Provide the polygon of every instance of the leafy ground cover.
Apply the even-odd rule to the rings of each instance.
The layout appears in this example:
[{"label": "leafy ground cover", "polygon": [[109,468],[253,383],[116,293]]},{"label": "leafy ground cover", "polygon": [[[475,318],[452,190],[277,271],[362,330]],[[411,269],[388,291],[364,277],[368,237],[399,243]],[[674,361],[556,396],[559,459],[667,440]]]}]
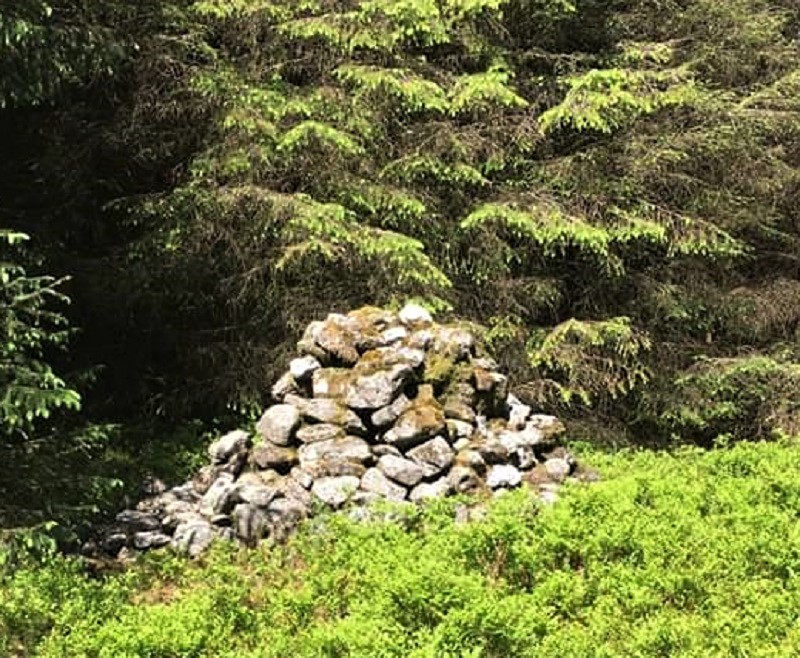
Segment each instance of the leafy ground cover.
[{"label": "leafy ground cover", "polygon": [[673,454],[635,451],[590,456],[605,476],[600,484],[569,486],[557,506],[542,507],[521,490],[493,502],[484,520],[463,525],[452,521],[454,500],[417,512],[397,513],[398,522],[363,524],[335,515],[316,522],[286,548],[238,551],[222,545],[202,562],[193,563],[162,553],[123,573],[90,579],[73,560],[53,556],[39,563],[19,564],[3,573],[0,603],[0,651],[10,655],[133,657],[202,656],[362,656],[369,657],[498,656],[788,656],[800,653],[800,585],[794,575],[800,567],[800,449],[787,444],[744,444],[711,453],[689,448]]}]

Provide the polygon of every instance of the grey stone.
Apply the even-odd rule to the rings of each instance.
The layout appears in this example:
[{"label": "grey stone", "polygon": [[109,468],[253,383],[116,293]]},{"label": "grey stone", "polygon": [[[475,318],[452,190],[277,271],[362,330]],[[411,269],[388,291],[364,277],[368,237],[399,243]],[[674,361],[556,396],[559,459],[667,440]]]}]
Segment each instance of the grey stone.
[{"label": "grey stone", "polygon": [[211,524],[206,521],[198,519],[194,519],[180,524],[176,529],[171,542],[172,546],[181,553],[188,555],[193,558],[197,557],[205,551],[211,544],[215,536],[215,532]]},{"label": "grey stone", "polygon": [[[446,421],[449,438],[454,442],[460,439],[469,439],[472,435],[474,431],[474,427],[471,423],[453,419],[449,419]],[[446,414],[446,408],[445,410],[445,416]]]},{"label": "grey stone", "polygon": [[126,527],[129,532],[136,531],[153,531],[158,530],[161,526],[161,522],[156,514],[143,512],[135,510],[125,510],[116,515],[116,521],[120,524]]},{"label": "grey stone", "polygon": [[528,420],[525,427],[532,427],[540,430],[546,440],[550,441],[565,432],[565,428],[562,422],[556,416],[541,414],[533,414]]},{"label": "grey stone", "polygon": [[487,486],[492,489],[503,488],[512,488],[518,486],[521,482],[521,473],[516,467],[506,464],[498,464],[490,467],[487,474],[486,481]]},{"label": "grey stone", "polygon": [[264,439],[278,446],[287,446],[291,444],[294,433],[300,423],[300,414],[296,407],[289,404],[277,404],[266,410],[257,424],[256,429]]},{"label": "grey stone", "polygon": [[499,440],[492,438],[488,438],[483,441],[477,442],[474,446],[488,464],[499,464],[506,463],[509,459],[509,451]]},{"label": "grey stone", "polygon": [[316,345],[333,358],[334,361],[349,366],[355,365],[359,357],[359,353],[356,346],[357,334],[351,320],[347,317],[331,314],[315,333],[314,338]]},{"label": "grey stone", "polygon": [[[284,542],[303,520],[309,515],[310,503],[307,505],[299,500],[294,498],[286,497],[288,498],[275,499],[267,512],[267,526],[271,539],[277,542]],[[311,493],[305,492],[310,497]]]},{"label": "grey stone", "polygon": [[363,435],[367,433],[367,428],[357,414],[345,406],[333,399],[325,398],[304,399],[291,396],[291,401],[298,409],[303,418],[317,423],[338,425],[344,428],[347,433],[352,434]]},{"label": "grey stone", "polygon": [[308,355],[296,358],[290,361],[289,368],[289,372],[294,380],[298,382],[302,382],[310,378],[315,371],[322,367],[318,359],[313,356]]},{"label": "grey stone", "polygon": [[105,538],[102,543],[103,550],[109,555],[116,556],[127,543],[127,535],[124,533],[112,533]]},{"label": "grey stone", "polygon": [[466,466],[457,466],[450,469],[448,476],[450,486],[457,494],[466,493],[474,491],[481,487],[481,482],[476,472],[472,469]]},{"label": "grey stone", "polygon": [[251,453],[251,458],[253,462],[258,468],[263,470],[274,469],[285,472],[291,468],[297,461],[297,450],[293,448],[275,445],[270,442],[267,442],[254,448]]},{"label": "grey stone", "polygon": [[403,324],[411,326],[422,324],[429,324],[433,322],[433,319],[430,313],[420,305],[409,303],[402,308],[398,315],[399,319]]},{"label": "grey stone", "polygon": [[389,455],[383,455],[378,461],[378,467],[386,476],[403,485],[411,487],[419,483],[425,475],[425,469],[421,466],[413,461],[399,456]]},{"label": "grey stone", "polygon": [[241,430],[235,430],[224,435],[210,445],[208,449],[208,453],[210,458],[214,464],[223,464],[227,462],[234,456],[239,453],[246,452],[250,445],[249,435],[245,432]]},{"label": "grey stone", "polygon": [[273,386],[271,390],[271,397],[278,402],[283,402],[287,395],[298,394],[300,390],[295,380],[292,376],[290,372],[287,372],[281,376]]},{"label": "grey stone", "polygon": [[326,504],[335,508],[341,507],[355,492],[358,489],[360,482],[359,478],[354,476],[343,476],[339,477],[326,477],[315,480],[311,490],[314,495]]},{"label": "grey stone", "polygon": [[550,477],[556,482],[563,482],[568,477],[572,470],[571,464],[565,458],[553,458],[545,460],[544,467]]},{"label": "grey stone", "polygon": [[[303,507],[305,511],[310,511],[313,504],[313,497],[309,490],[302,485],[298,480],[291,476],[284,479],[280,487],[281,492],[285,499],[290,499]],[[270,503],[270,509],[274,511],[276,507],[275,503],[281,499],[277,498]],[[285,503],[278,503],[277,508],[285,507]]]},{"label": "grey stone", "polygon": [[369,468],[361,479],[361,489],[373,493],[377,494],[386,499],[394,501],[399,501],[404,500],[407,494],[407,490],[402,486],[388,479],[380,469],[376,468]]},{"label": "grey stone", "polygon": [[329,357],[326,351],[317,344],[317,336],[324,327],[324,323],[320,321],[313,321],[307,327],[301,339],[297,344],[297,349],[300,354],[315,357],[324,364]]},{"label": "grey stone", "polygon": [[508,427],[512,430],[520,430],[524,428],[526,422],[531,414],[532,410],[530,406],[519,403],[520,404],[509,404],[509,414]]},{"label": "grey stone", "polygon": [[500,443],[511,453],[522,447],[534,448],[543,445],[545,441],[545,435],[541,430],[530,423],[526,423],[522,430],[506,430],[500,433],[499,438]]},{"label": "grey stone", "polygon": [[454,359],[458,361],[468,359],[471,355],[475,346],[475,338],[472,333],[461,327],[439,327],[433,342],[433,350]]},{"label": "grey stone", "polygon": [[290,471],[290,476],[297,482],[305,489],[310,489],[313,483],[313,476],[307,471],[299,467],[295,467]]},{"label": "grey stone", "polygon": [[408,332],[405,327],[397,326],[395,327],[391,327],[383,331],[381,335],[382,343],[385,345],[391,345],[403,340],[408,336]]},{"label": "grey stone", "polygon": [[557,493],[553,491],[544,490],[539,493],[538,497],[541,501],[543,503],[547,505],[551,505],[557,502],[559,497]]},{"label": "grey stone", "polygon": [[456,456],[455,463],[460,466],[465,466],[470,468],[481,474],[486,473],[487,466],[485,461],[479,451],[472,449],[468,447],[459,451]]},{"label": "grey stone", "polygon": [[384,442],[402,449],[410,448],[446,431],[445,419],[440,406],[434,401],[425,401],[421,403],[419,399],[411,407],[403,413],[392,428],[383,435]]},{"label": "grey stone", "polygon": [[399,363],[384,369],[380,369],[374,372],[364,373],[354,369],[354,380],[350,382],[345,395],[345,403],[350,407],[357,410],[376,410],[386,406],[392,402],[408,379],[412,376],[413,370],[408,363]]},{"label": "grey stone", "polygon": [[427,478],[433,477],[438,475],[447,469],[452,465],[454,458],[454,454],[449,444],[441,437],[437,437],[408,451],[406,456],[416,462],[422,467]]},{"label": "grey stone", "polygon": [[263,537],[267,528],[268,517],[265,511],[254,505],[247,503],[240,503],[235,506],[232,513],[233,527],[237,537],[246,544],[253,545]]},{"label": "grey stone", "polygon": [[512,452],[512,458],[515,465],[520,469],[527,470],[535,466],[537,462],[535,451],[530,446],[521,446]]},{"label": "grey stone", "polygon": [[138,550],[145,550],[162,547],[170,543],[171,539],[168,535],[158,531],[142,531],[134,534],[132,543],[134,548]]},{"label": "grey stone", "polygon": [[419,503],[430,499],[443,497],[451,494],[451,485],[448,477],[444,477],[431,483],[421,483],[412,489],[409,495],[410,502]]},{"label": "grey stone", "polygon": [[357,437],[346,437],[344,438],[310,443],[303,446],[298,451],[301,467],[329,456],[338,458],[363,462],[368,461],[373,457],[369,445],[365,440]]},{"label": "grey stone", "polygon": [[211,486],[203,497],[200,506],[200,512],[207,516],[211,516],[228,512],[232,506],[234,501],[233,494],[235,486],[233,476],[224,472]]},{"label": "grey stone", "polygon": [[304,444],[308,444],[331,440],[340,439],[345,436],[345,432],[343,428],[337,425],[327,424],[319,424],[307,425],[303,427],[296,432],[296,438]]},{"label": "grey stone", "polygon": [[435,339],[435,332],[432,330],[427,328],[414,331],[408,338],[406,341],[409,347],[426,350],[432,344]]},{"label": "grey stone", "polygon": [[267,507],[270,503],[279,493],[277,489],[272,487],[249,484],[241,484],[237,482],[234,486],[234,490],[233,495],[238,502],[249,503],[257,507]]},{"label": "grey stone", "polygon": [[381,457],[385,455],[402,456],[402,454],[399,449],[394,446],[389,445],[385,444],[377,444],[372,446],[372,450],[373,454],[377,457]]},{"label": "grey stone", "polygon": [[385,428],[393,423],[407,410],[411,407],[412,403],[405,395],[401,394],[388,405],[374,412],[371,417],[372,424],[379,428]]},{"label": "grey stone", "polygon": [[310,474],[314,480],[323,477],[352,476],[361,477],[367,469],[360,461],[348,459],[333,455],[326,455],[320,459],[310,463],[305,464],[304,470]]},{"label": "grey stone", "polygon": [[323,368],[315,371],[312,376],[312,389],[314,398],[344,398],[350,381],[353,376],[351,369],[337,368]]},{"label": "grey stone", "polygon": [[454,396],[448,396],[444,401],[444,413],[446,418],[464,422],[471,425],[476,421],[476,414],[474,410],[470,405],[459,398]]}]

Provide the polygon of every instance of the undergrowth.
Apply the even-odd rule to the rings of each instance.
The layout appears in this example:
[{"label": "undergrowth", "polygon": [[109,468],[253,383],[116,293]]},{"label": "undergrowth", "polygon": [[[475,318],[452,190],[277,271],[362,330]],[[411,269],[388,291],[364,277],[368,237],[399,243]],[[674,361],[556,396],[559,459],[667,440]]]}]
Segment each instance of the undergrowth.
[{"label": "undergrowth", "polygon": [[543,507],[522,490],[493,501],[485,519],[461,525],[452,521],[455,501],[444,501],[420,511],[395,511],[392,522],[354,523],[340,514],[318,518],[286,547],[240,550],[223,544],[195,563],[165,553],[149,556],[128,571],[91,579],[74,560],[49,554],[0,570],[0,654],[83,657],[221,657],[346,656],[415,658],[432,657],[788,656],[800,654],[800,585],[794,575],[800,568],[800,449],[787,442],[739,444],[726,450],[683,449],[673,453],[625,451],[615,455],[593,454],[588,460],[602,471],[602,483],[567,485],[558,504]]}]

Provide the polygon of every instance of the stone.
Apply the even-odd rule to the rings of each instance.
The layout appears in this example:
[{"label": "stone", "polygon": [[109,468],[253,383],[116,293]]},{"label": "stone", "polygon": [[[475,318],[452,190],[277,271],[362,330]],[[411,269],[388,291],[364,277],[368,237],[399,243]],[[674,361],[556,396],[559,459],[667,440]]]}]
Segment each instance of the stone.
[{"label": "stone", "polygon": [[325,323],[318,321],[313,321],[307,327],[302,337],[297,344],[297,350],[301,355],[314,357],[324,364],[329,360],[329,356],[326,351],[319,346],[316,339],[318,334],[324,327]]},{"label": "stone", "polygon": [[538,495],[539,500],[544,504],[549,505],[555,504],[558,500],[559,497],[557,493],[553,491],[543,490]]},{"label": "stone", "polygon": [[332,455],[326,455],[320,459],[305,465],[303,469],[306,472],[314,479],[325,477],[352,476],[360,477],[366,472],[366,467],[358,461],[348,459]]},{"label": "stone", "polygon": [[296,438],[300,441],[305,444],[315,443],[325,441],[340,439],[345,436],[345,432],[343,428],[337,425],[327,424],[316,424],[312,425],[306,425],[296,432]]},{"label": "stone", "polygon": [[125,527],[129,532],[140,531],[154,531],[160,529],[161,525],[161,521],[156,514],[143,512],[135,510],[125,510],[116,515],[116,521]]},{"label": "stone", "polygon": [[312,376],[313,372],[321,368],[322,366],[318,359],[313,356],[308,355],[296,358],[290,361],[289,368],[289,372],[292,378],[297,382],[302,382],[307,380]]},{"label": "stone", "polygon": [[430,324],[434,321],[431,315],[425,308],[417,304],[409,303],[402,308],[398,315],[400,322],[408,326],[413,326],[423,324]]},{"label": "stone", "polygon": [[297,408],[304,419],[315,423],[330,424],[341,426],[348,434],[367,435],[367,429],[362,420],[349,408],[333,399],[327,398],[319,398],[307,399],[291,396],[289,400]]},{"label": "stone", "polygon": [[246,432],[239,430],[234,430],[221,437],[210,445],[208,452],[213,464],[224,464],[237,454],[245,452],[250,448],[250,441],[249,436]]},{"label": "stone", "polygon": [[405,455],[411,459],[422,467],[426,478],[430,478],[439,475],[453,464],[454,454],[449,444],[441,437],[437,437],[408,451]]},{"label": "stone", "polygon": [[392,481],[384,475],[382,471],[377,468],[369,468],[361,479],[361,488],[365,491],[377,494],[383,498],[393,501],[400,501],[404,500],[408,492],[404,487]]},{"label": "stone", "polygon": [[400,326],[389,328],[383,331],[381,335],[382,342],[384,346],[393,345],[391,344],[397,343],[403,340],[408,336],[407,328]]},{"label": "stone", "polygon": [[443,406],[445,418],[465,422],[471,425],[475,423],[476,418],[476,414],[473,408],[458,397],[453,396],[449,396],[445,398]]},{"label": "stone", "polygon": [[433,400],[426,400],[420,401],[418,397],[413,405],[400,416],[393,427],[383,435],[383,440],[388,444],[398,446],[401,450],[415,446],[439,434],[446,432],[446,425],[442,408]]},{"label": "stone", "polygon": [[116,556],[127,543],[127,535],[124,533],[112,533],[103,539],[102,546],[103,550],[109,555]]},{"label": "stone", "polygon": [[[309,490],[302,485],[298,480],[291,476],[284,479],[280,486],[280,491],[285,499],[290,499],[302,507],[309,512],[313,504],[313,497]],[[270,504],[269,508],[273,511],[276,509],[274,503],[282,499],[276,498]],[[279,504],[278,507],[280,507],[284,504]],[[314,484],[312,479],[311,484]]]},{"label": "stone", "polygon": [[204,520],[200,519],[195,519],[181,523],[176,528],[171,541],[171,544],[176,550],[193,558],[197,557],[205,551],[211,544],[215,536],[215,532],[211,524]]},{"label": "stone", "polygon": [[211,486],[203,497],[200,506],[200,511],[205,515],[210,516],[217,514],[227,513],[233,505],[234,479],[232,475],[223,472],[219,477]]},{"label": "stone", "polygon": [[485,461],[478,450],[467,448],[462,450],[461,450],[456,454],[455,463],[456,465],[468,467],[480,474],[484,474],[487,470],[487,466]]},{"label": "stone", "polygon": [[451,327],[444,326],[438,328],[433,341],[432,350],[456,361],[460,361],[468,359],[471,355],[475,347],[475,337],[471,332],[464,328],[455,326]]},{"label": "stone", "polygon": [[412,403],[406,395],[401,394],[388,405],[375,411],[370,418],[371,423],[378,428],[384,428],[395,422],[400,416],[404,412],[411,407]]},{"label": "stone", "polygon": [[254,505],[247,503],[240,503],[235,506],[232,513],[233,527],[236,535],[240,540],[249,545],[255,545],[259,540],[263,538],[267,529],[268,516],[265,511]]},{"label": "stone", "polygon": [[371,460],[372,453],[366,441],[357,437],[345,437],[345,438],[329,440],[306,444],[298,450],[300,464],[304,469],[306,465],[328,456],[337,457],[344,459],[365,462]]},{"label": "stone", "polygon": [[270,503],[279,493],[277,488],[237,482],[234,486],[233,496],[238,502],[249,503],[257,507],[267,507]]},{"label": "stone", "polygon": [[313,483],[313,476],[307,471],[299,467],[293,467],[290,473],[290,477],[300,484],[304,488],[309,490]]},{"label": "stone", "polygon": [[220,467],[207,465],[198,470],[191,481],[193,490],[201,496],[205,494],[222,471]]},{"label": "stone", "polygon": [[356,334],[346,321],[340,320],[345,316],[337,316],[331,315],[315,333],[314,338],[316,345],[331,357],[335,363],[339,363],[346,366],[354,366],[360,357],[356,344]]},{"label": "stone", "polygon": [[310,500],[311,494],[306,492],[309,499],[308,505],[294,498],[288,497],[274,500],[267,512],[267,526],[270,537],[277,542],[284,542],[301,521],[309,515],[311,504]]},{"label": "stone", "polygon": [[508,428],[512,430],[520,430],[524,428],[526,422],[530,416],[532,411],[531,407],[520,403],[516,404],[509,404],[509,413]]},{"label": "stone", "polygon": [[474,444],[475,449],[479,452],[482,457],[487,464],[500,464],[507,463],[509,459],[509,452],[505,445],[495,438],[488,438]]},{"label": "stone", "polygon": [[324,503],[334,508],[340,508],[355,492],[359,488],[360,482],[359,478],[354,476],[342,476],[340,477],[325,477],[316,480],[312,486],[311,492]]},{"label": "stone", "polygon": [[345,403],[353,409],[367,411],[377,410],[390,404],[398,394],[407,380],[412,376],[413,370],[408,363],[400,363],[376,371],[367,373],[354,369],[354,379],[349,383],[345,396]]},{"label": "stone", "polygon": [[385,455],[402,456],[402,454],[399,449],[393,446],[385,444],[377,444],[372,447],[372,451],[373,455],[377,457],[381,457]]},{"label": "stone", "polygon": [[142,531],[134,534],[132,542],[134,548],[138,550],[145,550],[162,547],[170,543],[171,539],[168,535],[158,531]]},{"label": "stone", "polygon": [[277,404],[266,410],[256,425],[257,432],[267,441],[279,446],[287,446],[291,444],[294,433],[300,423],[300,413],[297,408],[289,404]]},{"label": "stone", "polygon": [[449,485],[455,493],[460,494],[471,492],[480,488],[481,484],[480,478],[474,470],[466,466],[455,466],[448,472]]},{"label": "stone", "polygon": [[300,393],[300,390],[296,381],[293,377],[290,372],[287,372],[281,376],[273,386],[271,390],[271,397],[278,402],[283,402],[287,395]]},{"label": "stone", "polygon": [[453,444],[452,443],[454,451],[458,452],[467,448],[471,445],[471,441],[466,438],[457,439]]},{"label": "stone", "polygon": [[565,458],[552,458],[546,460],[544,463],[544,467],[547,473],[554,482],[563,482],[570,474],[572,470],[571,464]]},{"label": "stone", "polygon": [[425,474],[425,469],[414,461],[402,457],[391,455],[385,455],[380,457],[377,466],[385,476],[407,487],[412,487],[419,483],[423,478]]},{"label": "stone", "polygon": [[287,472],[297,461],[297,450],[294,448],[279,446],[269,443],[265,443],[254,448],[251,453],[251,459],[257,468],[264,470],[273,469],[284,472]]},{"label": "stone", "polygon": [[536,454],[532,447],[526,446],[520,446],[511,453],[512,462],[520,469],[527,470],[535,466],[537,462]]},{"label": "stone", "polygon": [[512,488],[518,486],[521,482],[521,472],[515,467],[508,464],[498,464],[490,467],[487,474],[486,481],[487,486],[492,489],[503,488]]},{"label": "stone", "polygon": [[[454,442],[460,439],[469,439],[472,435],[474,431],[474,427],[471,423],[453,419],[447,419],[446,422],[449,439]],[[446,415],[446,408],[445,410],[445,417]]]},{"label": "stone", "polygon": [[414,331],[408,338],[406,342],[409,347],[426,350],[431,346],[435,339],[435,332],[428,328]]},{"label": "stone", "polygon": [[535,448],[546,444],[546,434],[534,424],[527,421],[522,430],[506,430],[501,432],[498,437],[503,446],[511,453],[521,447]]},{"label": "stone", "polygon": [[530,416],[525,426],[538,429],[543,435],[545,439],[549,442],[564,433],[566,429],[562,422],[556,416],[541,414],[537,414]]},{"label": "stone", "polygon": [[427,500],[444,497],[451,492],[451,485],[448,477],[443,477],[431,483],[421,483],[412,489],[409,495],[409,499],[414,503],[420,503]]},{"label": "stone", "polygon": [[332,398],[341,399],[345,396],[348,386],[353,375],[351,369],[339,368],[323,368],[315,371],[312,376],[312,389],[314,398]]}]

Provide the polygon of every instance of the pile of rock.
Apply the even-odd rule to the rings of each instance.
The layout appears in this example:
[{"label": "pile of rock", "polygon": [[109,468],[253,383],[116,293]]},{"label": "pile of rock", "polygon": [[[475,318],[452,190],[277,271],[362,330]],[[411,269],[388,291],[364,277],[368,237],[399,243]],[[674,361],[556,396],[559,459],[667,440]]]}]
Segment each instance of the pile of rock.
[{"label": "pile of rock", "polygon": [[555,500],[555,486],[574,474],[576,462],[557,441],[564,428],[556,417],[537,414],[509,393],[507,379],[465,326],[436,324],[425,309],[411,304],[398,313],[369,307],[310,324],[298,345],[299,355],[271,390],[275,402],[258,421],[255,441],[244,431],[230,432],[209,447],[210,463],[191,481],[171,489],[158,488],[134,510],[124,510],[100,544],[108,554],[170,545],[193,556],[202,552],[216,536],[253,544],[267,535],[279,541],[319,507],[362,506],[379,499],[417,503],[433,497],[472,492],[497,492],[529,483],[547,501]]}]

